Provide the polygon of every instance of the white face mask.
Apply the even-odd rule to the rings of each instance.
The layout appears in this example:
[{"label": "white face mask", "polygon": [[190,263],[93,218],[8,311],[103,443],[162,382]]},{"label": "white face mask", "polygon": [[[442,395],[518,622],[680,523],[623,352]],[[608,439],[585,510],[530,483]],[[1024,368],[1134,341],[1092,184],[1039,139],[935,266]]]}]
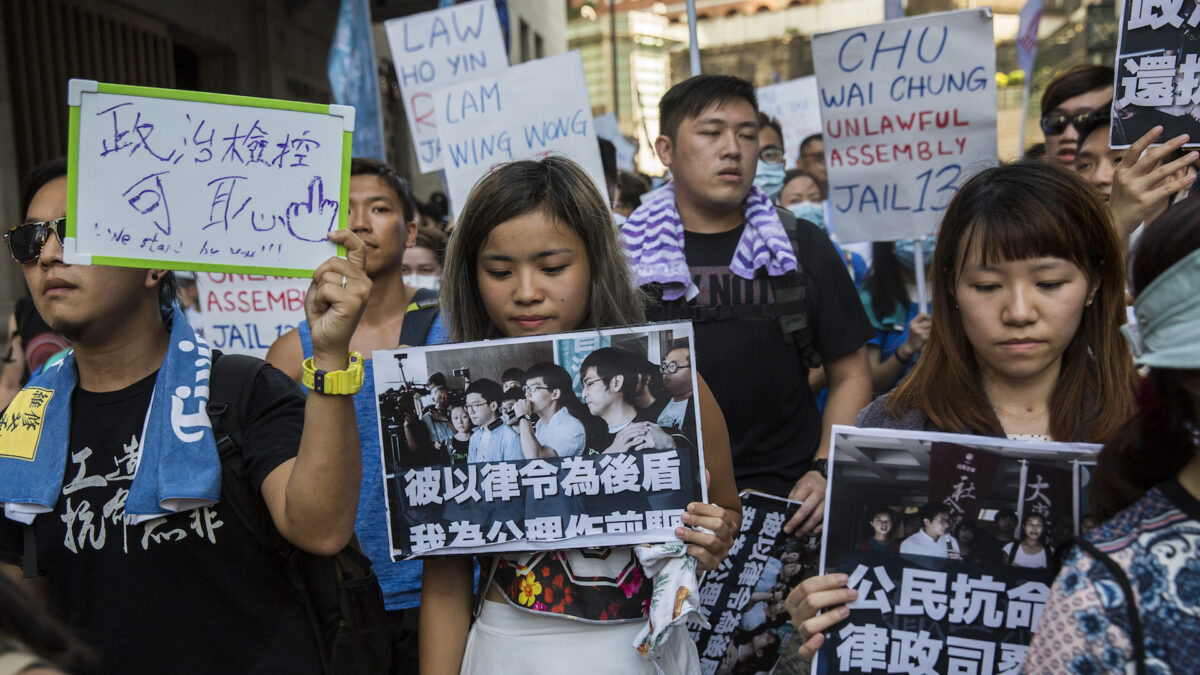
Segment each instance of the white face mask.
[{"label": "white face mask", "polygon": [[432,275],[427,275],[412,274],[403,276],[403,280],[406,285],[419,289],[427,289],[435,291],[440,291],[440,276]]}]

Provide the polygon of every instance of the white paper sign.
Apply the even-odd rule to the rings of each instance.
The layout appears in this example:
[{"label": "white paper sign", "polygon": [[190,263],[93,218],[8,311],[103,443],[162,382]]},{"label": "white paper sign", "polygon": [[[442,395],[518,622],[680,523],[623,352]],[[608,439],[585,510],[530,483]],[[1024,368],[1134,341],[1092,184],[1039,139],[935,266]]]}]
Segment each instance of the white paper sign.
[{"label": "white paper sign", "polygon": [[880,241],[920,237],[936,232],[942,212],[959,186],[973,174],[997,162],[995,59],[991,10],[979,9],[932,14],[814,36],[813,55],[820,92],[824,142],[830,187],[829,196],[840,242]]},{"label": "white paper sign", "polygon": [[343,177],[349,177],[348,148],[352,139],[354,108],[70,80],[68,99],[71,106],[71,133],[68,239],[64,243],[64,260],[69,263],[307,276],[338,249],[326,236],[346,220],[341,208]]},{"label": "white paper sign", "polygon": [[457,217],[476,182],[498,165],[521,159],[536,159],[551,155],[565,155],[580,164],[592,177],[601,194],[606,194],[604,174],[579,51],[567,53],[518,65],[496,76],[456,85],[437,91],[436,98],[445,104],[439,107],[437,123],[445,161],[444,167],[451,204]]},{"label": "white paper sign", "polygon": [[198,273],[196,278],[199,301],[205,329],[205,340],[213,347],[225,353],[240,353],[265,358],[268,349],[276,339],[292,329],[305,318],[304,298],[312,279],[302,279],[253,275],[212,273]]},{"label": "white paper sign", "polygon": [[820,104],[816,76],[806,76],[789,81],[760,88],[756,91],[760,110],[769,116],[779,121],[783,131],[783,138],[786,154],[785,164],[789,168],[795,166],[800,153],[800,144],[803,139],[813,134],[821,132]]},{"label": "white paper sign", "polygon": [[384,22],[385,28],[402,95],[407,120],[422,174],[444,168],[437,128],[437,110],[443,102],[434,94],[437,89],[461,82],[502,72],[508,68],[508,58],[493,0],[479,0]]},{"label": "white paper sign", "polygon": [[616,151],[616,161],[618,169],[626,171],[636,171],[635,158],[638,147],[630,142],[621,134],[617,117],[615,113],[607,113],[594,118],[597,136],[613,143]]}]

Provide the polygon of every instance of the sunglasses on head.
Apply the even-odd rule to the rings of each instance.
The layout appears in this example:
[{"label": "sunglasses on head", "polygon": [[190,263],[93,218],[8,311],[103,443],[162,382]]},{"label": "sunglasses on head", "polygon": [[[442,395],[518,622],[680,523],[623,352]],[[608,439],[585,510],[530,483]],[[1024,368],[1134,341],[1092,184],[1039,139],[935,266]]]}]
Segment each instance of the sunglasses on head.
[{"label": "sunglasses on head", "polygon": [[34,262],[38,259],[45,244],[52,232],[57,233],[60,244],[66,239],[66,216],[52,221],[38,222],[28,222],[12,227],[4,236],[13,260],[22,264]]},{"label": "sunglasses on head", "polygon": [[1103,108],[1073,115],[1061,114],[1053,114],[1042,117],[1040,121],[1040,127],[1045,135],[1057,135],[1063,133],[1068,125],[1074,126],[1077,131],[1082,127],[1087,125],[1106,113],[1107,109]]}]

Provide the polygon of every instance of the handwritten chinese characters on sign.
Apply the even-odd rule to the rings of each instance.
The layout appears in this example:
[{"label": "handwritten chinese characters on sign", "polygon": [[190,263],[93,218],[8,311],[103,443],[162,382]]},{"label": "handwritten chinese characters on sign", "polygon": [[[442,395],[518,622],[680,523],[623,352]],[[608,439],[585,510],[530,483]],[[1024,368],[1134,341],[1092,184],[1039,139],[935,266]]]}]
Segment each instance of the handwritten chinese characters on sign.
[{"label": "handwritten chinese characters on sign", "polygon": [[306,276],[337,249],[325,239],[328,232],[344,226],[343,202],[353,121],[353,108],[71,81],[71,191],[68,208],[68,240],[63,253],[68,262],[199,270],[266,271],[292,276]]},{"label": "handwritten chinese characters on sign", "polygon": [[995,59],[991,10],[978,9],[939,13],[814,36],[813,55],[818,84],[829,184],[829,197],[841,242],[878,241],[927,236],[936,230],[941,213],[959,186],[977,171],[997,161]]},{"label": "handwritten chinese characters on sign", "polygon": [[1116,59],[1111,136],[1111,147],[1125,148],[1156,125],[1165,127],[1160,140],[1168,139],[1183,133],[1190,133],[1194,138],[1188,145],[1200,145],[1196,132],[1200,124],[1200,50],[1196,43],[1200,36],[1200,11],[1194,3],[1177,0],[1131,0],[1123,4],[1119,42]]}]

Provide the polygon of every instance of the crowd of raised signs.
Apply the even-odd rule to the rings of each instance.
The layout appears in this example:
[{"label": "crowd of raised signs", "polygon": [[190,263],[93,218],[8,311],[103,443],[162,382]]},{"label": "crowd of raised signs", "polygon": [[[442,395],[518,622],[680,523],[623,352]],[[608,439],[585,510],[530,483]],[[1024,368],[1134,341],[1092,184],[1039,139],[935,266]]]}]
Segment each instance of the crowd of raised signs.
[{"label": "crowd of raised signs", "polygon": [[[759,112],[752,84],[730,76],[698,75],[674,86],[662,97],[656,152],[670,174],[662,184],[608,164],[608,195],[575,162],[557,155],[500,165],[478,182],[454,218],[443,195],[419,204],[395,168],[362,158],[350,165],[348,229],[329,236],[348,251],[315,271],[300,325],[279,337],[231,407],[240,415],[235,472],[213,459],[222,439],[186,406],[223,376],[204,341],[194,282],[167,271],[68,264],[62,260],[69,171],[62,161],[37,168],[25,183],[22,222],[4,237],[31,290],[11,318],[0,424],[0,567],[0,672],[351,672],[344,656],[318,636],[276,550],[260,541],[220,481],[242,481],[277,538],[318,557],[341,552],[353,536],[372,561],[387,614],[375,642],[388,657],[352,672],[445,673],[780,673],[821,652],[825,672],[1200,672],[1200,286],[1200,202],[1189,197],[1200,155],[1156,126],[1125,149],[1110,150],[1113,69],[1078,65],[1055,76],[1040,102],[1044,140],[1018,159],[961,176],[934,238],[839,245],[821,134],[788,149],[780,123]],[[800,537],[821,530],[833,424],[1059,442],[1101,444],[1081,538],[1055,516],[999,512],[954,523],[938,504],[901,514],[881,506],[863,515],[872,532],[856,544],[864,552],[931,560],[932,577],[904,574],[899,613],[955,616],[985,633],[932,635],[921,626],[877,634],[857,627],[851,609],[882,606],[861,573],[802,576]],[[601,472],[620,467],[651,473],[652,450],[675,461],[700,444],[708,498],[654,520],[675,525],[676,541],[653,545],[519,549],[393,561],[388,518],[397,518],[388,479],[433,466],[432,479],[535,471]],[[441,371],[378,398],[371,385],[372,351],[639,325],[655,321],[692,322],[691,342],[672,337],[660,353],[598,344],[580,364],[503,362],[499,380]],[[1008,592],[1007,615],[979,602],[996,581],[976,568],[953,575],[941,561],[1060,569],[1047,595]],[[791,499],[795,507],[743,533],[743,489]],[[684,622],[702,614],[717,628],[698,650]],[[705,590],[743,547],[743,578]],[[520,519],[473,526],[521,539]],[[425,498],[453,511],[448,493],[426,492]],[[724,620],[721,603],[757,618]],[[892,591],[882,562],[870,578]],[[789,625],[790,640],[760,628]],[[440,523],[407,523],[428,535]],[[583,498],[562,485],[561,503]],[[187,502],[158,512],[155,500]],[[643,452],[644,466],[619,459]]]}]

